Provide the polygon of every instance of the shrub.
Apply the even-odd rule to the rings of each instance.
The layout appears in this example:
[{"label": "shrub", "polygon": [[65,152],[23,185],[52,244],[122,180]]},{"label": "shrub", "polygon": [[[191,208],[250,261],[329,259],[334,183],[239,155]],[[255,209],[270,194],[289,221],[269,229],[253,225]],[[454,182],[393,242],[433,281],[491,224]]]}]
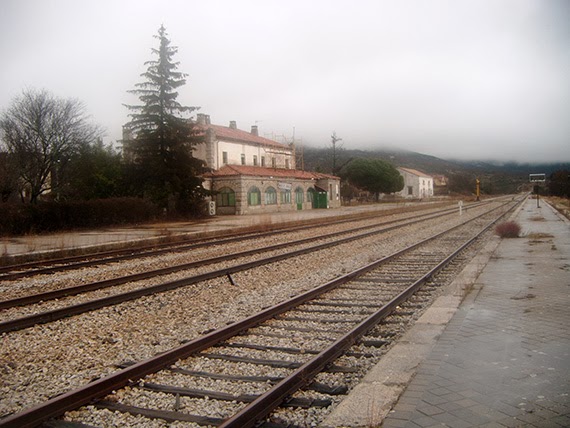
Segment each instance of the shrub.
[{"label": "shrub", "polygon": [[509,221],[501,223],[496,226],[495,231],[497,235],[503,238],[516,238],[520,236],[521,228],[519,224],[513,221]]}]

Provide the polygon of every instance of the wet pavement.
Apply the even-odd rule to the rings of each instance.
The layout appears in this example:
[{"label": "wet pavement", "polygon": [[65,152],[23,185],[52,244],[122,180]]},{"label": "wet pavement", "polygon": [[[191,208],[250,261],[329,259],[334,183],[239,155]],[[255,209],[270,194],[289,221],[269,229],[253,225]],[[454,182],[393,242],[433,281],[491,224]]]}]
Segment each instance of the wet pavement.
[{"label": "wet pavement", "polygon": [[[449,295],[441,297],[420,319],[412,330],[386,355],[386,361],[380,363],[334,412],[324,425],[328,427],[443,427],[569,427],[570,422],[570,224],[542,200],[540,209],[533,200],[527,200],[515,218],[522,227],[522,238],[494,240],[466,270],[468,275],[476,278],[471,290],[461,303],[462,291],[469,287],[469,278],[458,278]],[[488,261],[481,259],[487,252]]]}]

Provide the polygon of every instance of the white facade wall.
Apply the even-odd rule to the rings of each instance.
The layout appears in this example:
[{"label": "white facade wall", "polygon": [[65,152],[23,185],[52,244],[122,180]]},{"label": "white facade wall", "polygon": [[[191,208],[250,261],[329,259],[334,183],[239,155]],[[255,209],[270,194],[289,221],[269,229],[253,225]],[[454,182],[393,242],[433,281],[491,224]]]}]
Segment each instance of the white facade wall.
[{"label": "white facade wall", "polygon": [[419,184],[419,197],[422,198],[428,198],[433,196],[433,178],[429,177],[420,177],[418,178]]},{"label": "white facade wall", "polygon": [[428,198],[433,196],[434,185],[433,184],[433,178],[429,176],[420,176],[401,169],[397,169],[404,178],[404,188],[398,194],[403,197],[410,198]]},{"label": "white facade wall", "polygon": [[[292,150],[282,150],[267,146],[254,145],[243,143],[223,141],[217,141],[217,156],[215,169],[220,169],[224,164],[233,165],[261,166],[280,168],[294,169],[294,158]],[[227,161],[224,163],[224,153],[226,153]],[[242,154],[244,157],[244,162],[242,162]]]}]

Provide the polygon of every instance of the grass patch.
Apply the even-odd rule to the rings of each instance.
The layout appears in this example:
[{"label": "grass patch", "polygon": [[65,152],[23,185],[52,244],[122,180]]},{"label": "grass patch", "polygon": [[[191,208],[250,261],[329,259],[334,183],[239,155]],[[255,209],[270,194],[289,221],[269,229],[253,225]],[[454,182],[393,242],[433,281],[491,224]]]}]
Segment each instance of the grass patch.
[{"label": "grass patch", "polygon": [[531,233],[526,236],[530,239],[537,240],[542,239],[551,238],[555,237],[551,234],[545,233]]}]

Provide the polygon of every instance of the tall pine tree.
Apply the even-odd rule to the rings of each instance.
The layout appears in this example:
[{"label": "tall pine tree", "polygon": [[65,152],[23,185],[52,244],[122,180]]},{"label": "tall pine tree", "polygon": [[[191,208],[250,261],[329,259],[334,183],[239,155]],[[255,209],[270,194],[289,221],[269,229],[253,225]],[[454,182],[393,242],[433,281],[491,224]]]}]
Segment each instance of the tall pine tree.
[{"label": "tall pine tree", "polygon": [[178,95],[177,89],[186,83],[186,74],[177,71],[179,63],[172,60],[178,49],[170,44],[165,27],[161,26],[156,37],[159,41],[159,48],[151,51],[158,58],[145,62],[148,70],[140,75],[146,80],[135,85],[136,89],[129,91],[139,97],[141,105],[125,105],[131,112],[131,120],[126,126],[131,137],[125,144],[125,153],[131,164],[133,175],[132,181],[135,191],[172,212],[176,208],[180,213],[195,210],[200,206],[206,192],[202,185],[201,174],[206,170],[203,162],[192,156],[192,149],[203,141],[203,134],[187,116],[198,108],[183,106],[176,100]]}]

